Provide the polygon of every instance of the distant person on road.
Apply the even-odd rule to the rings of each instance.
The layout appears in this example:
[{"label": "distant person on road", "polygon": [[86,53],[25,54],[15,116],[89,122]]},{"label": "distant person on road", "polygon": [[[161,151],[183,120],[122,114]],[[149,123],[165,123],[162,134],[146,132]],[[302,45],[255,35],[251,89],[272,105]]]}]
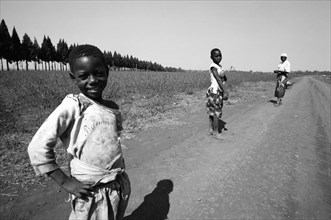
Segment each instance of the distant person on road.
[{"label": "distant person on road", "polygon": [[222,59],[222,54],[220,49],[216,48],[211,50],[210,56],[213,61],[209,68],[211,84],[206,93],[207,99],[206,108],[207,106],[207,112],[209,116],[209,130],[208,134],[209,134],[218,139],[222,139],[219,129],[219,123],[222,116],[223,100],[228,100],[228,94],[225,88],[225,83],[227,80],[227,78],[221,64],[220,63]]},{"label": "distant person on road", "polygon": [[287,55],[286,53],[282,53],[280,57],[281,61],[279,65],[278,66],[278,70],[275,70],[274,73],[277,73],[277,82],[275,92],[275,97],[277,98],[277,102],[275,105],[276,107],[282,104],[282,98],[284,97],[285,93],[286,87],[291,85],[291,84],[287,78],[288,78],[288,74],[290,73],[290,63],[287,59]]},{"label": "distant person on road", "polygon": [[[72,211],[68,219],[109,219],[114,220],[123,219],[125,210],[127,206],[131,190],[128,176],[125,171],[125,167],[120,140],[120,133],[122,129],[121,118],[119,108],[115,102],[103,99],[102,95],[107,83],[109,72],[103,53],[97,47],[90,45],[81,45],[74,48],[69,56],[70,76],[74,81],[81,93],[67,95],[62,102],[51,114],[36,133],[28,147],[28,151],[31,163],[37,175],[47,174],[64,189],[71,194]],[[65,174],[56,162],[54,149],[59,138],[67,150],[69,161],[69,175]]]}]

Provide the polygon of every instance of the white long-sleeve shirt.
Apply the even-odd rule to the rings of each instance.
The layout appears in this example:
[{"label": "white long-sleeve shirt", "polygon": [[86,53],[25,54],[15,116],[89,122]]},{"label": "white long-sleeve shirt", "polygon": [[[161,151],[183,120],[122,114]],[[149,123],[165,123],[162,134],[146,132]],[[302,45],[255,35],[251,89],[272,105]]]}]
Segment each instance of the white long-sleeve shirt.
[{"label": "white long-sleeve shirt", "polygon": [[119,110],[109,108],[96,102],[79,93],[79,102],[77,96],[71,95],[66,96],[62,102],[51,114],[38,130],[30,143],[28,147],[28,151],[31,163],[37,175],[44,174],[54,170],[59,167],[55,160],[54,148],[59,137],[68,152],[76,158],[84,162],[107,170],[119,168],[124,168],[124,163],[118,133],[122,128]]},{"label": "white long-sleeve shirt", "polygon": [[280,64],[278,66],[278,70],[283,71],[285,71],[289,73],[290,71],[290,62],[287,60],[283,61],[285,62],[280,62]]}]

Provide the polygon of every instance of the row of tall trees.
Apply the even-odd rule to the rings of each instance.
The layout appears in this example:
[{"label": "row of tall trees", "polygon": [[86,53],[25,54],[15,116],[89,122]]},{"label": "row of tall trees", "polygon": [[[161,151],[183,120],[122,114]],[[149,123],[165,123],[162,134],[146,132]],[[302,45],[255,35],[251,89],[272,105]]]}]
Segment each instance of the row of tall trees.
[{"label": "row of tall trees", "polygon": [[[9,72],[9,64],[14,63],[16,64],[16,69],[20,71],[19,62],[25,62],[25,69],[29,71],[29,63],[34,62],[34,70],[67,70],[68,58],[72,49],[78,45],[75,44],[69,45],[61,38],[55,47],[48,36],[44,36],[42,43],[39,45],[35,37],[33,42],[30,37],[25,33],[21,41],[14,26],[12,35],[10,35],[5,21],[2,19],[0,26],[0,48],[1,70],[4,70],[4,65],[3,60],[6,60],[6,68]],[[155,62],[138,60],[140,59],[129,55],[123,56],[115,50],[113,54],[109,51],[104,51],[107,63],[110,68],[115,70],[128,69],[158,71],[169,71],[167,72],[183,71],[181,68],[165,67]]]}]

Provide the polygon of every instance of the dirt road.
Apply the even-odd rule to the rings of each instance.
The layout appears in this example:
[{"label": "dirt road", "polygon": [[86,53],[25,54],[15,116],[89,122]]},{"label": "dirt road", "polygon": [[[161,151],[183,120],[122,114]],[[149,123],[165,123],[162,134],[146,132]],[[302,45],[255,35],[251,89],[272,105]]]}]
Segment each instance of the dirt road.
[{"label": "dirt road", "polygon": [[[207,135],[207,119],[202,99],[200,111],[188,115],[180,126],[176,125],[165,128],[153,128],[142,132],[134,138],[124,143],[127,148],[124,152],[128,171],[132,185],[132,194],[127,211],[126,219],[165,219],[166,215],[170,219],[331,219],[331,160],[330,145],[331,141],[330,106],[330,85],[310,77],[306,77],[297,81],[292,89],[287,91],[282,107],[273,107],[271,89],[265,92],[265,96],[235,105],[225,105],[223,118],[227,131],[223,132],[224,140],[217,140]],[[52,190],[49,188],[28,193],[22,197],[21,201],[7,209],[13,212],[12,217],[19,216],[24,219],[66,219],[70,211],[70,205],[63,202],[66,194],[58,188]]]},{"label": "dirt road", "polygon": [[141,141],[134,146],[135,142],[129,144],[133,146],[127,153],[128,169],[133,185],[133,193],[128,210],[129,214],[143,203],[133,216],[153,214],[153,208],[157,210],[167,210],[167,204],[158,204],[156,199],[163,194],[157,191],[144,202],[143,197],[152,192],[158,181],[168,179],[173,183],[173,190],[169,195],[170,208],[168,215],[169,219],[276,219],[281,218],[330,219],[331,215],[330,148],[330,86],[312,78],[308,77],[297,82],[293,88],[287,92],[283,106],[276,108],[266,99],[262,99],[249,105],[225,106],[224,119],[228,130],[224,132],[225,140],[221,141],[206,136],[206,119],[202,112],[196,115],[192,115],[187,119],[188,123],[182,129],[157,130],[149,133],[151,139]]}]

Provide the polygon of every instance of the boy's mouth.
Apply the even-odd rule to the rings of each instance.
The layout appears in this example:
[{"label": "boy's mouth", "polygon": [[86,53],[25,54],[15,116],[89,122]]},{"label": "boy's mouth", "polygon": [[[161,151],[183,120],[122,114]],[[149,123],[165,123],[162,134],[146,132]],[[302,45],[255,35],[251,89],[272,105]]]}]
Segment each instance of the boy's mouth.
[{"label": "boy's mouth", "polygon": [[95,92],[99,92],[100,90],[100,88],[98,87],[94,87],[96,88],[87,88],[87,91],[90,92],[94,93]]}]

